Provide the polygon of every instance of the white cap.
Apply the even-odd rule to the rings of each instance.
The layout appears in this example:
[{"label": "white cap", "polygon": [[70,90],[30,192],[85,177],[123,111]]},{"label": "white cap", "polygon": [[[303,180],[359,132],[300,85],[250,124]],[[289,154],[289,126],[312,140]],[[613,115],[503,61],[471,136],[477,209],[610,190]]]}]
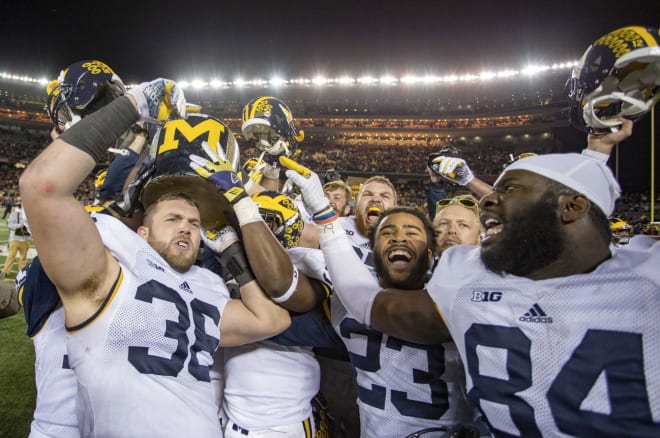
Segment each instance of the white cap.
[{"label": "white cap", "polygon": [[526,170],[556,181],[584,195],[601,209],[606,216],[610,216],[614,209],[616,199],[618,199],[621,193],[620,187],[608,166],[602,161],[586,155],[573,153],[565,154],[549,154],[530,157],[519,160],[506,167],[495,183],[496,185],[507,172],[514,170]]}]

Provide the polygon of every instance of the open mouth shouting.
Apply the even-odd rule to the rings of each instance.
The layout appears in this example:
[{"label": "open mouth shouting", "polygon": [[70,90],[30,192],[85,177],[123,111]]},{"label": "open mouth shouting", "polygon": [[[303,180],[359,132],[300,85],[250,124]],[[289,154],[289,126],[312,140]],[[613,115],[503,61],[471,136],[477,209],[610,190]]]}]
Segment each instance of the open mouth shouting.
[{"label": "open mouth shouting", "polygon": [[372,226],[376,224],[382,212],[382,208],[378,205],[372,205],[367,208],[366,217],[366,221],[369,226]]},{"label": "open mouth shouting", "polygon": [[174,246],[181,249],[186,250],[192,247],[192,244],[190,240],[186,239],[179,239],[181,240],[176,240]]},{"label": "open mouth shouting", "polygon": [[396,267],[403,268],[407,266],[413,259],[413,255],[411,251],[407,248],[401,247],[397,247],[390,250],[387,254],[387,259],[390,263],[392,265]]},{"label": "open mouth shouting", "polygon": [[481,244],[484,245],[484,243],[488,244],[494,240],[495,236],[501,233],[505,226],[497,220],[491,217],[482,220],[485,231],[482,236]]}]

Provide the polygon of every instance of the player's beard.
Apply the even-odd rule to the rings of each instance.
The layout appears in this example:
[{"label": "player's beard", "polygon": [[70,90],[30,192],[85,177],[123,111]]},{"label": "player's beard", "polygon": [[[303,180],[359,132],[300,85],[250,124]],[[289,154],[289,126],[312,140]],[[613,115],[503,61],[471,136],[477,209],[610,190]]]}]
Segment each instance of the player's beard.
[{"label": "player's beard", "polygon": [[357,230],[364,236],[369,236],[369,230],[378,223],[378,218],[376,218],[373,224],[370,224],[368,220],[368,212],[370,208],[376,208],[379,212],[378,216],[383,212],[382,208],[378,205],[372,205],[371,207],[367,207],[366,211],[357,210],[355,214],[355,219]]},{"label": "player's beard", "polygon": [[512,274],[518,276],[526,276],[545,267],[559,258],[566,245],[565,239],[561,232],[561,226],[557,213],[558,202],[548,193],[535,204],[530,205],[526,208],[518,210],[516,214],[506,218],[503,240],[481,249],[481,260],[488,269],[499,274]]},{"label": "player's beard", "polygon": [[196,260],[197,253],[183,253],[170,249],[174,245],[161,242],[150,242],[151,245],[161,257],[167,261],[170,266],[178,272],[183,273],[187,272],[192,266]]},{"label": "player's beard", "polygon": [[365,214],[361,211],[356,211],[355,215],[355,219],[356,227],[359,233],[364,236],[368,236],[368,232],[369,228],[368,224],[366,223],[366,219]]},{"label": "player's beard", "polygon": [[374,253],[374,264],[382,287],[386,288],[409,289],[414,289],[423,287],[427,279],[427,275],[429,268],[429,259],[426,257],[420,257],[415,263],[412,269],[405,278],[392,278],[382,260],[382,258]]}]

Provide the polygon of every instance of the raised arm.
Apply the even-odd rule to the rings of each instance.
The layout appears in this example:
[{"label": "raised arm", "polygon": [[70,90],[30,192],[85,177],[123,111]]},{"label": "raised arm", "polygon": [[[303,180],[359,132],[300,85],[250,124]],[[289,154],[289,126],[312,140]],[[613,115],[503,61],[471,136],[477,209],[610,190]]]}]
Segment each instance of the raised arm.
[{"label": "raised arm", "polygon": [[221,322],[221,329],[220,345],[226,347],[240,345],[265,339],[276,335],[287,329],[291,322],[289,312],[275,303],[265,294],[256,279],[240,286],[241,300],[233,299],[226,305]]},{"label": "raised arm", "polygon": [[444,156],[436,156],[430,160],[429,165],[430,170],[445,180],[457,184],[466,188],[476,195],[477,199],[479,199],[492,191],[492,187],[481,179],[476,178],[465,160],[460,158]]},{"label": "raised arm", "polygon": [[[91,218],[73,195],[80,184],[93,169],[101,151],[111,146],[121,133],[137,120],[138,114],[129,98],[125,97],[113,102],[100,111],[85,118],[51,143],[28,167],[20,178],[20,189],[35,245],[45,270],[59,291],[67,313],[67,324],[81,323],[96,310],[100,303],[99,291],[110,289],[111,275],[116,269],[116,263],[107,253]],[[112,123],[104,123],[104,117],[112,118]]]},{"label": "raised arm", "polygon": [[624,119],[621,126],[614,132],[609,131],[605,133],[594,134],[592,133],[588,135],[587,140],[588,145],[587,150],[604,154],[608,157],[616,145],[627,138],[632,134],[633,121]]},{"label": "raised arm", "polygon": [[183,97],[170,81],[158,80],[135,88],[134,96],[125,96],[117,99],[98,111],[86,117],[52,142],[28,167],[21,177],[19,185],[34,241],[45,271],[57,287],[65,307],[67,324],[74,325],[84,321],[96,311],[115,278],[118,271],[118,264],[106,250],[92,220],[72,194],[122,133],[140,118],[157,119],[162,107],[164,117],[175,106],[179,106]]},{"label": "raised arm", "polygon": [[[304,167],[284,157],[279,160],[288,169],[287,176],[300,187],[306,207],[310,213],[315,212],[312,216],[316,223],[321,247],[335,292],[352,317],[358,321],[390,335],[414,342],[433,344],[451,340],[449,333],[431,298],[425,290],[382,290],[379,282],[359,259],[354,250],[334,211],[330,208],[322,194],[322,188],[317,175]],[[327,207],[321,207],[325,201]]]},{"label": "raised arm", "polygon": [[191,155],[191,167],[201,176],[213,182],[231,204],[240,226],[245,250],[252,272],[266,294],[283,306],[294,311],[303,312],[311,309],[318,304],[320,295],[314,281],[297,271],[285,249],[276,238],[262,218],[258,207],[248,194],[240,179],[218,146],[216,153],[204,143],[203,148],[207,156],[203,157]]},{"label": "raised arm", "polygon": [[377,280],[359,260],[343,230],[339,227],[327,225],[319,228],[321,244],[335,292],[347,309],[356,320],[384,333],[408,341],[425,344],[435,344],[451,340],[450,335],[435,305],[426,290],[406,290],[390,289],[382,290]]}]

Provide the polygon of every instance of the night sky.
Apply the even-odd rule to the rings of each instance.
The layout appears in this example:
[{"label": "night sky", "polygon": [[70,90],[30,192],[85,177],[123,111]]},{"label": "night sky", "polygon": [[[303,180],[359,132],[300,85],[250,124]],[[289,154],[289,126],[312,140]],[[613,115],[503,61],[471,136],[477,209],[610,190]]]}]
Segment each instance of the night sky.
[{"label": "night sky", "polygon": [[494,0],[476,1],[359,1],[185,1],[56,1],[47,6],[35,1],[2,0],[2,30],[0,34],[0,71],[52,78],[65,66],[75,61],[92,58],[106,62],[127,82],[137,82],[161,76],[177,79],[194,77],[231,79],[237,76],[267,78],[276,73],[283,77],[372,73],[376,75],[387,72],[395,75],[452,70],[456,72],[474,72],[484,68],[519,68],[530,62],[545,63],[577,59],[596,38],[619,27],[635,24],[660,26],[660,3],[656,0],[628,2],[607,0],[597,1]]}]

